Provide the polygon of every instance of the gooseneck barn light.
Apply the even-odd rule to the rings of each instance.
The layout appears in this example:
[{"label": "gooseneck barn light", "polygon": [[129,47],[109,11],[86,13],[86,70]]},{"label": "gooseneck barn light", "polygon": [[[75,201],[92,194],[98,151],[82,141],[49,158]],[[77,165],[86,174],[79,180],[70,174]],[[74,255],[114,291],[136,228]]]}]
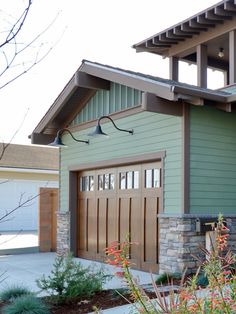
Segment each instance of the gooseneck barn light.
[{"label": "gooseneck barn light", "polygon": [[89,140],[80,140],[75,138],[69,129],[63,128],[65,129],[60,129],[57,133],[57,134],[53,142],[49,144],[49,146],[62,147],[66,147],[66,146],[62,141],[62,136],[65,132],[69,133],[73,140],[77,142],[82,142],[88,144],[89,144]]},{"label": "gooseneck barn light", "polygon": [[99,136],[103,135],[104,136],[108,136],[108,134],[104,133],[102,130],[101,125],[100,123],[102,119],[109,119],[112,123],[115,128],[119,131],[125,132],[129,133],[133,135],[134,131],[133,129],[129,130],[125,129],[122,129],[118,127],[117,126],[113,120],[110,116],[102,116],[98,119],[97,124],[94,131],[88,134],[90,136]]}]

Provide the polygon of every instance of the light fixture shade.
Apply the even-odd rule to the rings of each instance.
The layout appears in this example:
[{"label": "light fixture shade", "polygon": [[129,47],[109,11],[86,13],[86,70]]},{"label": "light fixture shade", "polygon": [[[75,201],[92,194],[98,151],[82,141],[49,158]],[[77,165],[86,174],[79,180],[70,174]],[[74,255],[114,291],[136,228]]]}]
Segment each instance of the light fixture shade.
[{"label": "light fixture shade", "polygon": [[48,146],[59,147],[68,147],[64,144],[63,143],[60,136],[56,136],[53,142],[47,145],[50,145]]},{"label": "light fixture shade", "polygon": [[93,132],[89,133],[88,136],[95,136],[93,137],[100,136],[107,136],[108,138],[108,135],[102,131],[101,125],[99,124],[98,124]]},{"label": "light fixture shade", "polygon": [[225,57],[224,56],[224,49],[223,48],[219,48],[218,56],[221,58]]}]

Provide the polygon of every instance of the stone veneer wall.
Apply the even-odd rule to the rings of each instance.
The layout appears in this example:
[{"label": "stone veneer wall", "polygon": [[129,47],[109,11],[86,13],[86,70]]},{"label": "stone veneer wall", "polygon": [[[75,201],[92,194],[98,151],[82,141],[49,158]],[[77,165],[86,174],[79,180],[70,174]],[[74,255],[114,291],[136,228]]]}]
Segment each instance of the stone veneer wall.
[{"label": "stone veneer wall", "polygon": [[[199,264],[192,255],[200,256],[203,252],[199,249],[200,245],[205,247],[205,233],[196,233],[196,218],[212,218],[213,221],[217,221],[217,217],[207,216],[198,216],[188,215],[176,217],[160,215],[159,218],[159,242],[160,246],[159,255],[159,273],[168,272],[181,272],[187,268],[187,272],[191,273],[197,270]],[[236,251],[236,217],[225,217],[228,226],[230,230],[229,246],[230,246],[232,250]]]},{"label": "stone veneer wall", "polygon": [[228,243],[229,243],[229,247],[235,254],[236,252],[236,217],[226,217],[227,226],[230,230],[230,235]]},{"label": "stone veneer wall", "polygon": [[57,253],[61,253],[60,254],[70,251],[70,212],[65,212],[67,213],[62,212],[58,212],[57,215]]}]

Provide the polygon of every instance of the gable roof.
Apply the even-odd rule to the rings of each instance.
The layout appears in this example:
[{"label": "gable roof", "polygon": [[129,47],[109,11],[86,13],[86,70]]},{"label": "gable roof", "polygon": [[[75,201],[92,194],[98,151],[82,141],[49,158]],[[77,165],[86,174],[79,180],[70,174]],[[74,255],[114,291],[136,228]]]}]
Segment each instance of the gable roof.
[{"label": "gable roof", "polygon": [[[15,168],[48,170],[52,170],[57,171],[59,168],[59,154],[58,149],[52,148],[53,147],[48,147],[28,145],[10,144],[5,151],[3,156],[0,162],[0,172],[2,168]],[[2,145],[0,143],[0,148]]]},{"label": "gable roof", "polygon": [[[220,2],[173,26],[151,36],[132,46],[138,52],[146,51],[165,56],[170,56],[169,51],[171,47],[179,45],[183,42],[190,40],[195,36],[200,36],[213,29],[220,25],[228,23],[229,30],[236,27],[235,26],[236,2],[233,0],[224,0]],[[217,36],[221,35],[220,32],[216,32]]]},{"label": "gable roof", "polygon": [[[95,93],[98,89],[104,89],[109,90],[110,86],[110,82],[118,83],[144,92],[149,93],[161,98],[175,102],[182,100],[192,103],[199,102],[199,99],[207,100],[222,104],[233,103],[236,99],[236,94],[229,91],[207,89],[171,80],[144,74],[111,66],[93,62],[87,60],[83,60],[79,68],[57,98],[31,134],[31,139],[32,143],[49,143],[54,139],[56,132],[60,129],[68,126],[73,119],[75,114],[82,108]],[[43,137],[46,141],[42,140]]]}]

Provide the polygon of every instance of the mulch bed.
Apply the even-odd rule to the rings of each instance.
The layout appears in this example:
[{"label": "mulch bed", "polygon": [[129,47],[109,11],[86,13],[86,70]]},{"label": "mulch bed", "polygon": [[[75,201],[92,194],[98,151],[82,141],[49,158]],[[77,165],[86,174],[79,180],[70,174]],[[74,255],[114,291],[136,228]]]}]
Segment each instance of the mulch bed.
[{"label": "mulch bed", "polygon": [[51,309],[51,313],[54,314],[66,314],[64,313],[73,314],[83,314],[92,312],[96,309],[95,308],[100,310],[122,305],[127,304],[127,301],[119,295],[115,295],[113,291],[107,290],[108,291],[103,291],[99,293],[97,293],[92,297],[89,299],[81,299],[73,300],[73,302],[66,304],[53,306]]},{"label": "mulch bed", "polygon": [[[51,313],[54,314],[66,314],[64,313],[73,314],[83,314],[92,312],[96,309],[99,310],[103,310],[114,307],[128,304],[128,301],[124,298],[128,299],[132,304],[132,299],[130,299],[129,295],[125,295],[125,298],[114,292],[114,290],[106,290],[95,294],[94,296],[89,299],[81,299],[73,300],[73,302],[67,304],[59,305],[52,307],[51,308]],[[151,298],[155,298],[156,296],[157,295],[153,292],[147,292],[147,295]]]},{"label": "mulch bed", "polygon": [[[87,299],[86,298],[80,299],[82,298],[75,299],[68,303],[64,304],[54,305],[50,304],[50,314],[84,314],[92,312],[96,309],[102,310],[122,305],[128,304],[128,302],[121,296],[114,292],[114,290],[106,290],[101,292],[97,293],[92,297]],[[7,303],[0,303],[0,313],[2,313],[2,309]],[[155,297],[155,293],[148,292],[149,297],[151,298]]]}]

